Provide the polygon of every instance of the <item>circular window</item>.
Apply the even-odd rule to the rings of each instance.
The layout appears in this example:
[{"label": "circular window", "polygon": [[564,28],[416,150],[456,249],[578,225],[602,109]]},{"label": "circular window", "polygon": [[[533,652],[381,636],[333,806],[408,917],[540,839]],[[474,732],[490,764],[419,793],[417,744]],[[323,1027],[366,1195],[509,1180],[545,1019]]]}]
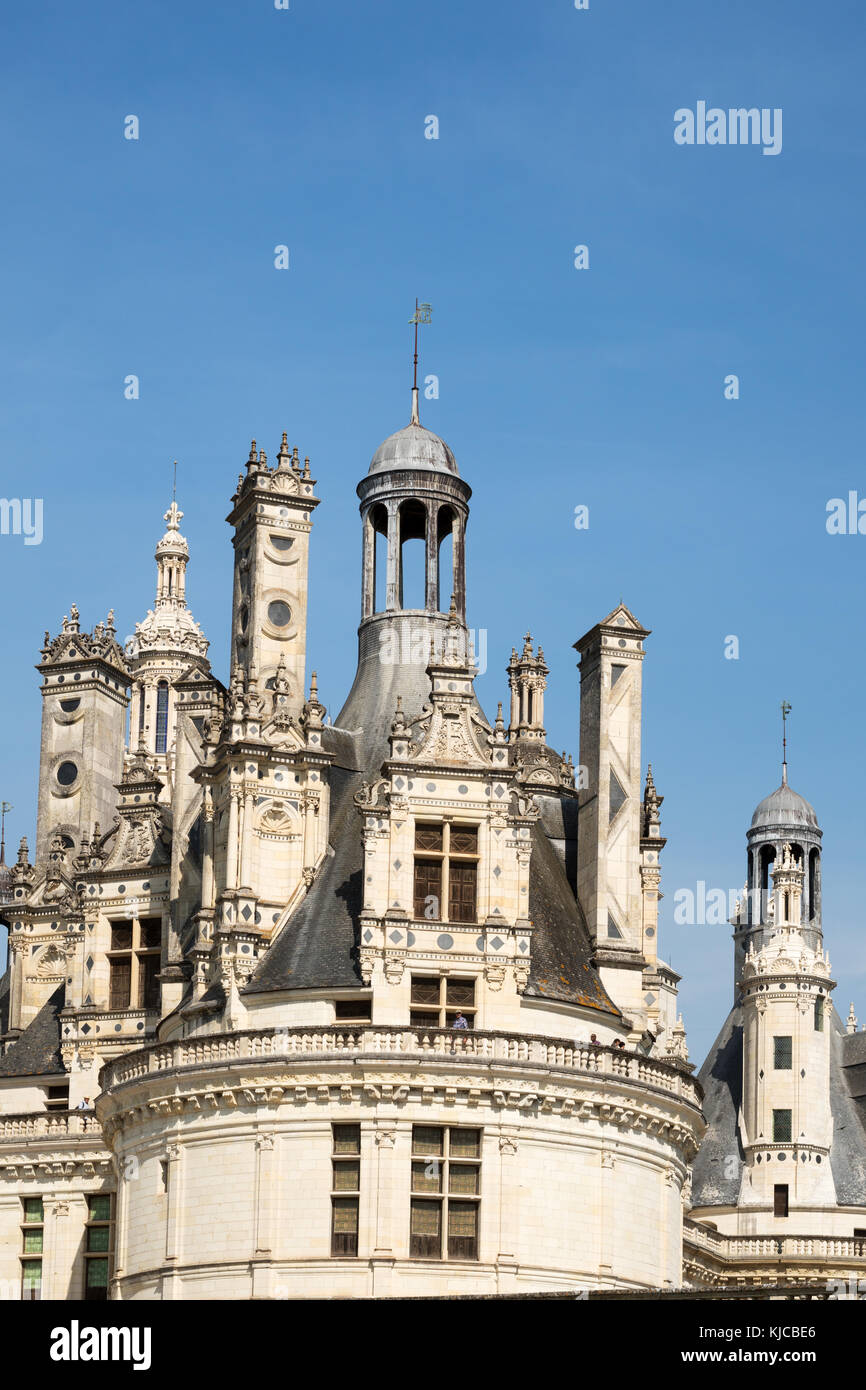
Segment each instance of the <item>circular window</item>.
[{"label": "circular window", "polygon": [[79,708],[80,702],[79,697],[74,699],[67,699],[59,701],[61,710],[69,714]]},{"label": "circular window", "polygon": [[58,783],[63,786],[71,786],[76,780],[78,776],[78,768],[72,761],[64,761],[59,766],[56,774]]},{"label": "circular window", "polygon": [[279,551],[288,551],[294,543],[293,538],[285,537],[281,535],[271,534],[270,539],[272,546]]},{"label": "circular window", "polygon": [[275,600],[268,605],[268,620],[276,627],[283,627],[289,624],[291,617],[291,610],[288,604],[282,600]]}]

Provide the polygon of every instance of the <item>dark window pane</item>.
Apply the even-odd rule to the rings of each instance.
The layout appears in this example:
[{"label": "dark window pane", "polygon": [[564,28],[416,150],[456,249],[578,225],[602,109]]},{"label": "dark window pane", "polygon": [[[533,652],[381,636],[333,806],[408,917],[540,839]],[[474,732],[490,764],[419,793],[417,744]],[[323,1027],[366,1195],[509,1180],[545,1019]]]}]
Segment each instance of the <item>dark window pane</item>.
[{"label": "dark window pane", "polygon": [[414,1028],[425,1029],[437,1029],[439,1026],[439,1014],[438,1010],[434,1010],[426,1011],[413,1009],[410,1013],[410,1026]]},{"label": "dark window pane", "polygon": [[131,958],[127,956],[109,960],[109,1008],[114,1009],[124,1009],[129,1007],[130,1003],[131,973]]},{"label": "dark window pane", "polygon": [[369,1021],[371,1017],[371,999],[362,1000],[335,1000],[335,1020],[362,1021]]},{"label": "dark window pane", "polygon": [[774,1039],[774,1069],[792,1069],[792,1036],[776,1036]]},{"label": "dark window pane", "polygon": [[159,983],[157,978],[160,968],[160,955],[149,955],[139,955],[138,960],[139,973],[138,978],[138,1007],[150,1010],[157,1010],[159,1006]]},{"label": "dark window pane", "polygon": [[338,1191],[355,1192],[359,1191],[360,1173],[360,1161],[335,1161],[333,1165],[333,1190]]},{"label": "dark window pane", "polygon": [[412,1163],[412,1191],[420,1193],[437,1193],[442,1191],[442,1163],[437,1157],[426,1162],[422,1161],[416,1161]]},{"label": "dark window pane", "polygon": [[416,859],[414,869],[414,914],[417,919],[441,920],[441,899],[442,865],[441,861]]},{"label": "dark window pane", "polygon": [[160,918],[147,918],[140,921],[140,945],[142,949],[157,950],[161,948],[162,923]]},{"label": "dark window pane", "polygon": [[461,1260],[477,1259],[477,1246],[478,1204],[450,1201],[448,1209],[448,1255],[450,1259]]},{"label": "dark window pane", "polygon": [[96,1194],[88,1197],[89,1213],[90,1219],[96,1221],[110,1220],[111,1216],[111,1198],[110,1194]]},{"label": "dark window pane", "polygon": [[40,1227],[27,1230],[25,1230],[24,1235],[23,1249],[25,1254],[43,1254],[43,1228]]},{"label": "dark window pane", "polygon": [[463,854],[476,854],[478,847],[478,831],[476,827],[452,827],[450,838],[450,849],[452,853]]},{"label": "dark window pane", "polygon": [[65,699],[60,701],[60,707],[65,713],[73,712],[80,706],[80,698],[76,698],[72,699]]},{"label": "dark window pane", "polygon": [[475,1165],[465,1164],[452,1164],[449,1168],[449,1193],[465,1196],[474,1195],[479,1195],[480,1169]]},{"label": "dark window pane", "polygon": [[273,533],[271,533],[269,538],[273,547],[281,551],[287,551],[292,547],[294,542],[292,538]]},{"label": "dark window pane", "polygon": [[453,922],[473,922],[476,918],[476,893],[477,865],[473,863],[464,863],[452,860],[449,864],[449,920]]},{"label": "dark window pane", "polygon": [[443,1129],[439,1127],[423,1126],[413,1126],[412,1146],[414,1154],[438,1156],[443,1154]]},{"label": "dark window pane", "polygon": [[332,1226],[331,1255],[336,1256],[352,1256],[357,1254],[358,1248],[359,1204],[357,1198],[334,1198],[332,1205]]},{"label": "dark window pane", "polygon": [[86,1261],[86,1284],[88,1289],[107,1289],[108,1284],[109,1266],[109,1259],[92,1259]]},{"label": "dark window pane", "polygon": [[338,1154],[360,1154],[360,1126],[356,1124],[334,1124],[333,1131],[334,1152]]},{"label": "dark window pane", "polygon": [[480,1150],[481,1131],[477,1129],[452,1128],[449,1133],[449,1152],[452,1157],[467,1158],[480,1158]]},{"label": "dark window pane", "polygon": [[63,786],[71,786],[76,780],[78,776],[78,767],[74,762],[68,761],[64,761],[59,766],[56,774],[58,782]]},{"label": "dark window pane", "polygon": [[132,946],[132,926],[123,924],[112,924],[111,929],[111,950],[115,951],[130,950]]},{"label": "dark window pane", "polygon": [[471,979],[446,979],[446,1000],[448,1005],[473,1007],[475,1002],[475,982]]},{"label": "dark window pane", "polygon": [[87,1250],[99,1252],[104,1251],[108,1251],[110,1247],[110,1227],[107,1225],[91,1226],[87,1230]]},{"label": "dark window pane", "polygon": [[159,753],[165,753],[167,745],[168,707],[168,682],[160,681],[157,688],[155,751]]},{"label": "dark window pane", "polygon": [[431,852],[441,852],[443,847],[443,829],[441,825],[416,825],[415,840],[416,849]]},{"label": "dark window pane", "polygon": [[29,1301],[41,1299],[42,1260],[27,1260],[22,1262],[22,1299]]},{"label": "dark window pane", "polygon": [[412,1198],[410,1216],[410,1255],[417,1258],[439,1258],[441,1254],[441,1203],[437,1201],[427,1201]]},{"label": "dark window pane", "polygon": [[24,1218],[25,1222],[42,1222],[44,1219],[44,1213],[43,1202],[41,1198],[23,1198],[24,1214]]},{"label": "dark window pane", "polygon": [[276,627],[284,627],[288,625],[291,619],[291,610],[288,604],[282,600],[274,600],[269,604],[267,612],[269,621]]},{"label": "dark window pane", "polygon": [[823,1031],[824,1027],[824,997],[818,996],[815,1001],[814,1012],[814,1029],[817,1031]]},{"label": "dark window pane", "polygon": [[439,977],[411,976],[411,1004],[433,1005],[438,1007],[440,996],[440,981]]},{"label": "dark window pane", "polygon": [[773,1142],[783,1143],[791,1141],[792,1127],[792,1111],[785,1109],[773,1109]]},{"label": "dark window pane", "polygon": [[787,1185],[774,1185],[774,1216],[779,1217],[787,1217],[789,1213],[789,1207],[788,1198],[789,1190]]}]

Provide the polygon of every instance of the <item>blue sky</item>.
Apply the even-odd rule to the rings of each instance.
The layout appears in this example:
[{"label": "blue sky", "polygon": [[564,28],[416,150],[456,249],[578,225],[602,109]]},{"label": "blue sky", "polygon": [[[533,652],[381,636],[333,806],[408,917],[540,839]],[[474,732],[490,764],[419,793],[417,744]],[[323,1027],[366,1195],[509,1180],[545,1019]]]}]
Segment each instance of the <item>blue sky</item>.
[{"label": "blue sky", "polygon": [[[862,76],[866,30],[859,4],[596,0],[582,13],[569,0],[295,1],[283,12],[269,0],[67,4],[7,7],[0,64],[1,296],[0,429],[3,495],[44,498],[44,543],[0,535],[0,570],[5,598],[1,796],[13,803],[8,841],[34,832],[40,706],[35,671],[42,636],[76,601],[88,627],[114,606],[124,636],[153,602],[153,550],[170,496],[172,459],[192,553],[187,594],[224,678],[230,615],[231,547],[224,516],[253,435],[273,458],[282,429],[311,461],[321,498],[312,545],[309,649],[323,699],[336,714],[352,680],[359,601],[360,538],[355,487],[379,441],[408,419],[409,313],[417,295],[435,305],[421,368],[440,377],[440,400],[423,403],[422,419],[448,441],[474,491],[469,532],[469,624],[487,630],[488,666],[478,691],[489,714],[504,695],[507,655],[528,628],[543,642],[551,673],[546,709],[550,742],[577,755],[578,680],[571,643],[623,598],[647,627],[644,747],[665,800],[661,950],[679,972],[692,1058],[701,1061],[730,1004],[733,956],[727,928],[674,926],[673,893],[700,880],[728,890],[743,883],[745,834],[755,803],[779,783],[778,702],[791,701],[790,782],[815,804],[825,835],[825,929],[843,1015],[852,997],[866,1020],[863,903],[862,579],[866,537],[826,534],[826,501],[865,487],[861,394],[864,337]],[[674,111],[697,104],[783,109],[783,151],[674,144]],[[275,245],[290,246],[291,269],[274,270]],[[589,245],[589,270],[573,269],[574,245]],[[140,140],[122,138],[126,115],[140,117]],[[123,399],[126,375],[140,377],[140,399]],[[589,530],[574,530],[576,505],[590,506]],[[739,376],[740,399],[725,400],[724,378]],[[423,138],[428,114],[439,116],[440,139]],[[739,660],[724,659],[726,636],[739,637]]]}]

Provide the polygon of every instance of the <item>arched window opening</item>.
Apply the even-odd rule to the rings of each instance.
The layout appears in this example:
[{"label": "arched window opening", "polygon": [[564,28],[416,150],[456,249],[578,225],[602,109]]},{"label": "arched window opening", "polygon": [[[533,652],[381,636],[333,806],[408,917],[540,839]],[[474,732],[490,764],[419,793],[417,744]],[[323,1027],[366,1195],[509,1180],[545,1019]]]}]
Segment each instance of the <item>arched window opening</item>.
[{"label": "arched window opening", "polygon": [[387,562],[387,511],[384,506],[378,505],[372,509],[370,520],[373,530],[373,571],[372,582],[373,612],[382,612],[386,608]]},{"label": "arched window opening", "polygon": [[426,535],[427,515],[425,507],[419,501],[411,500],[401,504],[399,515],[400,569],[399,604],[402,609],[424,609],[426,601]]},{"label": "arched window opening", "polygon": [[447,612],[450,607],[451,596],[455,590],[453,533],[454,513],[450,507],[440,507],[437,519],[437,606],[439,611]]},{"label": "arched window opening", "polygon": [[790,907],[790,896],[788,892],[783,893],[783,919],[786,923],[789,919]]},{"label": "arched window opening", "polygon": [[168,682],[160,681],[157,686],[156,735],[155,752],[160,753],[165,753],[167,748],[168,717]]},{"label": "arched window opening", "polygon": [[754,893],[756,888],[755,875],[754,853],[749,849],[747,857],[747,882],[748,888],[746,909],[747,907],[747,922],[750,926],[754,922],[753,903]]},{"label": "arched window opening", "polygon": [[145,719],[145,696],[146,692],[145,687],[142,683],[139,688],[138,728],[139,735],[143,734]]},{"label": "arched window opening", "polygon": [[772,846],[764,845],[760,851],[761,889],[761,921],[766,922],[768,913],[767,912],[771,887],[771,876],[775,858],[775,852]]},{"label": "arched window opening", "polygon": [[819,895],[819,850],[814,848],[809,852],[808,871],[809,917],[811,921],[818,917],[820,908]]}]

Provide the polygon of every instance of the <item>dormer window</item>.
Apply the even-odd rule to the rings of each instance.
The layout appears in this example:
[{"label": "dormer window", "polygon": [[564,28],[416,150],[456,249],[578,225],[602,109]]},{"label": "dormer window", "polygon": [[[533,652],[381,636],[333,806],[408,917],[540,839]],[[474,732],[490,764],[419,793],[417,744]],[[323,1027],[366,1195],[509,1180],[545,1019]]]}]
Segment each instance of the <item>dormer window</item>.
[{"label": "dormer window", "polygon": [[[415,835],[414,889],[414,914],[417,919],[446,920],[455,923],[475,923],[477,916],[478,827],[443,823],[417,823]],[[443,904],[447,904],[447,916],[442,912]]]}]

